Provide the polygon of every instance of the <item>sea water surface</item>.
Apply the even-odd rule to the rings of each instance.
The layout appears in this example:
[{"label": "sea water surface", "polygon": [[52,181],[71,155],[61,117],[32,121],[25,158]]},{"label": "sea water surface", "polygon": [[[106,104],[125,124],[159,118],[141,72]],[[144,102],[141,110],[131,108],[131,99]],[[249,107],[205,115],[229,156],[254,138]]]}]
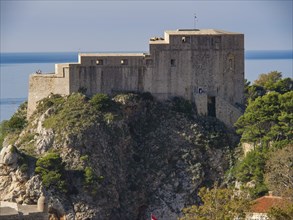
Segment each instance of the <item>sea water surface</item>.
[{"label": "sea water surface", "polygon": [[[60,63],[77,62],[78,58],[78,52],[47,52],[37,53],[33,52],[31,53],[1,53],[0,66],[0,121],[9,119],[17,109],[20,104],[27,100],[28,94],[28,82],[30,74],[40,70],[45,73],[54,73],[55,63]],[[293,69],[293,50],[283,50],[281,51],[246,51],[245,58],[245,78],[252,82],[257,79],[259,74],[263,73],[267,73],[271,71],[277,71],[282,72],[283,77],[292,77]]]}]

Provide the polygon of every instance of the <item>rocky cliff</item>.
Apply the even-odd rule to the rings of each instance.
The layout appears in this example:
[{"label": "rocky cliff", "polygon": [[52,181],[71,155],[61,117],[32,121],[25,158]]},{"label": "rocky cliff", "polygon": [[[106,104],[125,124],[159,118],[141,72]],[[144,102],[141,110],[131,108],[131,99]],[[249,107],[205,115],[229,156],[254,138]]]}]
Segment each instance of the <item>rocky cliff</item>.
[{"label": "rocky cliff", "polygon": [[199,187],[212,185],[215,181],[222,182],[225,174],[232,160],[232,153],[236,142],[234,134],[226,129],[224,125],[213,118],[203,118],[196,115],[187,101],[177,98],[171,101],[161,102],[154,100],[150,94],[123,94],[117,95],[111,99],[106,96],[98,95],[90,99],[78,93],[65,97],[54,95],[41,101],[36,111],[21,131],[7,133],[0,156],[0,200],[31,204],[35,203],[42,192],[47,196],[49,204],[49,211],[56,217],[66,216],[66,219],[148,219],[151,213],[155,214],[158,219],[174,220],[178,218],[183,207],[198,202],[197,193]]}]

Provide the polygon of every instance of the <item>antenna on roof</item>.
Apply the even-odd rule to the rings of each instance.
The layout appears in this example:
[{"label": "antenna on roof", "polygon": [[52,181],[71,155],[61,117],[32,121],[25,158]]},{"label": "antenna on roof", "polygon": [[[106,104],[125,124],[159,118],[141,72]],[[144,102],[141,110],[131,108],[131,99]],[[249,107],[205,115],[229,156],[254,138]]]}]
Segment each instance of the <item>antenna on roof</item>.
[{"label": "antenna on roof", "polygon": [[194,13],[194,29],[196,29],[196,24],[197,18],[196,13]]}]

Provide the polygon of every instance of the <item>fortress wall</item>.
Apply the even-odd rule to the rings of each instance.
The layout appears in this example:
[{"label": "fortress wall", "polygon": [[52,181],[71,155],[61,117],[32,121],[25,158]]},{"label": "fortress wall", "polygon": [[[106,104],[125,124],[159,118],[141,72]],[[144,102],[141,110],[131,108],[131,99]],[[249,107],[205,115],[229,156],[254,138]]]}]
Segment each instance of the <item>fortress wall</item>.
[{"label": "fortress wall", "polygon": [[70,93],[81,91],[82,89],[86,89],[86,94],[90,95],[94,93],[101,92],[99,91],[100,87],[100,80],[101,75],[96,71],[96,67],[94,66],[79,64],[73,64],[75,65],[70,65],[70,75],[69,79],[70,89],[69,87]]},{"label": "fortress wall", "polygon": [[[145,65],[145,67],[143,79],[143,91],[147,91],[152,93],[153,95],[154,96],[160,100],[167,99],[169,94],[168,93],[168,87],[167,85],[170,80],[170,62],[169,45],[164,43],[162,44],[160,43],[150,42],[150,55],[149,59],[151,59],[151,64],[149,65]],[[163,41],[158,41],[161,42],[165,42]]]},{"label": "fortress wall", "polygon": [[245,70],[244,63],[244,50],[238,50],[235,54],[235,60],[238,62],[235,62],[235,69],[234,82],[233,86],[234,86],[233,90],[234,96],[234,100],[233,98],[234,103],[244,104],[244,74]]},{"label": "fortress wall", "polygon": [[36,109],[37,103],[37,102],[51,94],[51,93],[56,94],[66,95],[69,94],[69,65],[67,64],[58,64],[56,65],[55,66],[56,74],[34,74],[30,75],[29,81],[29,85],[28,108],[28,112],[27,110],[28,117],[30,117],[35,109]]},{"label": "fortress wall", "polygon": [[139,76],[142,76],[142,67],[134,66],[130,67],[126,66],[128,67],[114,66],[116,67],[106,67],[101,70],[102,71],[101,84],[101,90],[102,92],[110,94],[114,92],[125,91],[140,91],[141,87],[139,88]]},{"label": "fortress wall", "polygon": [[[139,66],[143,65],[143,62],[144,54],[140,53],[136,54],[121,53],[109,53],[111,54],[105,53],[106,54],[100,53],[96,53],[98,54],[79,54],[79,62],[81,65],[88,66],[96,66],[94,65],[101,66],[127,66],[125,65],[132,66]],[[121,63],[121,60],[125,60],[128,62],[124,63]],[[98,63],[96,62],[100,60],[104,61],[102,62],[104,63]]]},{"label": "fortress wall", "polygon": [[200,115],[204,115],[206,116],[208,111],[207,106],[208,99],[207,98],[207,94],[200,94],[196,93],[194,97],[194,101],[196,106],[197,112]]},{"label": "fortress wall", "polygon": [[225,84],[227,88],[227,92],[225,96],[221,96],[227,101],[233,104],[238,103],[243,104],[244,98],[243,100],[244,82],[244,48],[243,35],[230,35],[223,38],[223,45],[224,49],[223,52],[226,53],[226,59],[222,63],[226,65],[225,70],[225,80],[226,80]]},{"label": "fortress wall", "polygon": [[0,215],[0,220],[20,220],[21,218],[20,219],[19,214],[14,214],[16,215]]},{"label": "fortress wall", "polygon": [[49,219],[49,215],[47,213],[43,213],[39,212],[40,213],[30,213],[27,215],[22,215],[20,219],[23,220],[47,220]]},{"label": "fortress wall", "polygon": [[144,69],[143,62],[143,56],[127,56],[119,54],[113,55],[101,54],[103,55],[80,56],[80,64],[72,65],[72,68],[70,70],[70,92],[77,92],[81,88],[85,88],[87,95],[91,96],[97,93],[105,93],[110,94],[116,91],[139,91],[143,90]]},{"label": "fortress wall", "polygon": [[[190,35],[167,35],[169,44],[164,41],[160,41],[151,42],[150,46],[151,56],[155,61],[154,66],[152,71],[148,70],[147,73],[146,88],[150,88],[150,91],[155,94],[164,94],[181,96],[189,100],[193,100],[193,94],[200,88],[207,92],[210,96],[215,96],[219,95],[234,103],[242,100],[241,96],[242,92],[243,78],[243,61],[240,60],[244,58],[243,47],[243,35]],[[233,56],[233,69],[229,68],[230,63],[229,56]],[[189,37],[188,42],[182,42],[182,37]],[[173,58],[175,65],[170,65]],[[240,84],[235,84],[236,80]],[[234,94],[240,94],[237,96]]]},{"label": "fortress wall", "polygon": [[[223,99],[219,97],[216,97],[215,108],[216,106],[216,117],[230,127],[232,127],[237,120],[237,119],[244,113]],[[196,94],[194,98],[194,100],[196,105],[197,113],[200,115],[208,116],[208,104],[207,106],[208,100],[208,95],[204,93],[205,94]]]},{"label": "fortress wall", "polygon": [[170,91],[172,96],[180,96],[185,98],[191,100],[191,96],[193,92],[193,78],[194,74],[192,62],[192,51],[188,50],[184,50],[182,51],[177,51],[174,53],[175,57],[172,57],[176,59],[174,60],[176,61],[175,66],[171,67],[171,87]]},{"label": "fortress wall", "polygon": [[[244,76],[244,54],[243,45],[239,44],[239,41],[243,43],[243,35],[224,35],[221,37],[221,41],[223,44],[223,50],[215,50],[213,57],[214,73],[212,77],[213,79],[215,95],[218,96],[234,105],[236,103],[243,103]],[[236,40],[238,42],[233,47],[233,45]]]},{"label": "fortress wall", "polygon": [[215,95],[216,93],[216,83],[214,77],[217,72],[217,70],[222,71],[216,68],[216,66],[215,61],[213,60],[215,52],[216,51],[203,49],[202,50],[194,51],[193,60],[193,67],[194,69],[193,74],[194,83],[193,81],[194,87],[194,89],[196,93],[198,93],[200,88],[204,93],[206,93],[210,95]]},{"label": "fortress wall", "polygon": [[237,119],[244,113],[223,99],[219,97],[217,97],[216,100],[216,117],[229,126],[232,127],[237,120]]},{"label": "fortress wall", "polygon": [[14,202],[4,201],[0,201],[0,207],[8,207],[12,208],[16,210],[18,210],[18,204]]},{"label": "fortress wall", "polygon": [[[195,101],[201,114],[207,114],[207,104],[208,100],[216,100],[216,113],[217,117],[224,120],[228,124],[233,121],[238,113],[233,109],[236,103],[243,104],[244,74],[244,35],[240,34],[214,30],[181,30],[179,31],[169,31],[165,32],[165,39],[155,38],[150,41],[150,54],[129,54],[125,53],[121,54],[114,53],[84,54],[79,54],[79,62],[77,63],[56,66],[56,74],[49,74],[43,75],[36,74],[32,75],[30,81],[29,108],[30,115],[36,106],[36,102],[52,93],[67,94],[86,90],[86,95],[91,96],[97,93],[105,93],[110,94],[114,92],[129,91],[139,91],[150,92],[161,101],[176,96],[180,96],[191,101]],[[200,91],[204,93],[206,97],[197,97]],[[211,115],[216,114],[210,112]]]}]

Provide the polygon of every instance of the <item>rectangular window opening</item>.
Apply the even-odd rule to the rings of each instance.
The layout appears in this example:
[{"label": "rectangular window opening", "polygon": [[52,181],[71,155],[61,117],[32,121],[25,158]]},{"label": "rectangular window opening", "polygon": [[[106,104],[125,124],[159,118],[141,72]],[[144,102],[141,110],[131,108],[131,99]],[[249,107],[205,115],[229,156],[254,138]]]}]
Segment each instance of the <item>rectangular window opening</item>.
[{"label": "rectangular window opening", "polygon": [[171,59],[171,66],[176,66],[176,60],[175,59]]}]

